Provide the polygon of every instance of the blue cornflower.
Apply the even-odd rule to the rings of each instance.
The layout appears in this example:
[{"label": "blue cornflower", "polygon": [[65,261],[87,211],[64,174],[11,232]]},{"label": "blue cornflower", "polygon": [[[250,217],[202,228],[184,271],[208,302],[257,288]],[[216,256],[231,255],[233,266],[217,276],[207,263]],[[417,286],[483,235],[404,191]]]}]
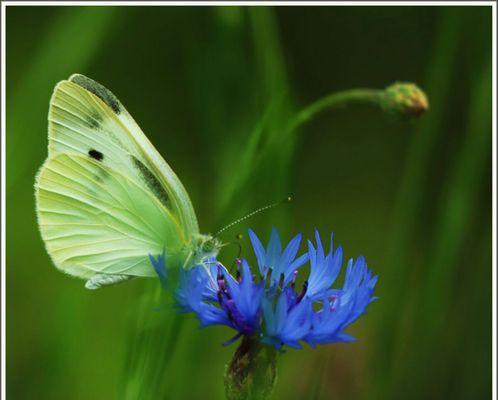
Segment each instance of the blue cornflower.
[{"label": "blue cornflower", "polygon": [[[216,259],[210,260],[209,267],[198,266],[182,271],[179,287],[175,294],[177,304],[181,312],[192,312],[196,314],[203,327],[216,324],[229,326],[238,332],[229,343],[243,335],[258,338],[262,342],[280,349],[284,346],[300,348],[303,341],[313,347],[319,344],[350,341],[355,340],[343,330],[364,313],[367,305],[376,299],[372,295],[377,279],[368,268],[364,258],[360,256],[356,261],[348,260],[343,286],[332,288],[341,270],[343,252],[340,246],[334,250],[332,236],[328,253],[324,249],[320,236],[315,230],[315,244],[308,240],[308,250],[303,254],[297,257],[302,235],[295,236],[283,250],[278,232],[273,228],[266,250],[253,230],[249,230],[249,235],[258,264],[258,272],[254,273],[245,259],[237,260],[237,272],[235,277]],[[300,268],[308,262],[310,267],[308,279],[304,281],[300,290],[295,290]],[[165,276],[158,271],[160,279]]]}]

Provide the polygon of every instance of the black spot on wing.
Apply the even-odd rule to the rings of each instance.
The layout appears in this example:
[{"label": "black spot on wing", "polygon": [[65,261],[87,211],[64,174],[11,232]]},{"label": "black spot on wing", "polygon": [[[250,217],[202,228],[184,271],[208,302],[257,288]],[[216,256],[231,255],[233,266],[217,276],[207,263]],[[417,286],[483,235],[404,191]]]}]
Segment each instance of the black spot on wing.
[{"label": "black spot on wing", "polygon": [[107,104],[114,112],[114,113],[119,114],[121,111],[121,107],[119,101],[115,95],[101,84],[85,76],[81,75],[76,75],[70,79],[75,83],[94,94]]},{"label": "black spot on wing", "polygon": [[167,193],[164,188],[150,169],[137,158],[135,156],[131,156],[132,161],[135,167],[138,169],[141,176],[146,183],[148,188],[151,190],[154,195],[161,203],[167,207],[169,207],[169,197]]},{"label": "black spot on wing", "polygon": [[92,158],[98,161],[102,161],[104,158],[104,154],[94,149],[90,149],[92,150],[89,150],[88,155]]}]

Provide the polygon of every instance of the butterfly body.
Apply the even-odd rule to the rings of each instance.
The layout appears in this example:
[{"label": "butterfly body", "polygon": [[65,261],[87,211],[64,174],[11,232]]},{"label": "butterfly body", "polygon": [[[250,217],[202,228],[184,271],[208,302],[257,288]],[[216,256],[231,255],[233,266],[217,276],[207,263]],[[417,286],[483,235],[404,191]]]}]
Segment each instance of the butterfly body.
[{"label": "butterfly body", "polygon": [[148,260],[148,255],[166,254],[166,263],[169,268],[181,267],[186,268],[201,264],[218,253],[221,243],[215,238],[200,233],[196,216],[187,192],[176,175],[143,133],[126,109],[110,91],[98,83],[82,75],[74,75],[56,86],[50,103],[48,157],[38,173],[35,186],[38,220],[41,234],[48,252],[57,268],[71,275],[88,280],[85,287],[93,289],[137,277],[152,277],[155,273]]}]

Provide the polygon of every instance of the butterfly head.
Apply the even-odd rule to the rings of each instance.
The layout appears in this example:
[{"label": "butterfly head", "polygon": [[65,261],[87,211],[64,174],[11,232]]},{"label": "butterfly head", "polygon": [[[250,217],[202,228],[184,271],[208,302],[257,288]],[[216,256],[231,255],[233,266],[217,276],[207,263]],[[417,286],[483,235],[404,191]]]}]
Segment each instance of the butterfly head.
[{"label": "butterfly head", "polygon": [[221,241],[214,237],[210,235],[199,234],[194,240],[193,257],[193,265],[205,264],[208,259],[213,258],[217,256],[222,245]]}]

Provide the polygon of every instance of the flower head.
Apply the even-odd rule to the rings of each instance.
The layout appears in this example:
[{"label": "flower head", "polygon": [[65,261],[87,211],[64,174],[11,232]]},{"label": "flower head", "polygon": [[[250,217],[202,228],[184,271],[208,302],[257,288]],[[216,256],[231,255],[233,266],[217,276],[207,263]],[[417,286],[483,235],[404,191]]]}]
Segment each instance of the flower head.
[{"label": "flower head", "polygon": [[[377,279],[367,267],[365,260],[361,255],[356,261],[349,260],[342,287],[333,287],[341,269],[343,253],[341,246],[334,250],[331,236],[329,252],[325,251],[319,233],[315,231],[315,244],[308,240],[308,250],[303,254],[297,257],[302,235],[295,236],[283,250],[278,232],[273,229],[266,249],[253,231],[249,229],[249,236],[257,259],[258,269],[256,274],[245,259],[237,260],[237,272],[235,277],[220,263],[214,259],[209,263],[210,267],[199,266],[183,271],[176,294],[176,301],[181,312],[192,312],[196,314],[203,327],[216,324],[228,326],[237,331],[234,339],[243,336],[257,338],[263,343],[280,349],[284,346],[300,348],[303,341],[313,347],[320,344],[355,340],[343,330],[364,313],[367,305],[376,299],[372,295]],[[301,267],[309,261],[310,271],[303,284],[297,284]]]}]

